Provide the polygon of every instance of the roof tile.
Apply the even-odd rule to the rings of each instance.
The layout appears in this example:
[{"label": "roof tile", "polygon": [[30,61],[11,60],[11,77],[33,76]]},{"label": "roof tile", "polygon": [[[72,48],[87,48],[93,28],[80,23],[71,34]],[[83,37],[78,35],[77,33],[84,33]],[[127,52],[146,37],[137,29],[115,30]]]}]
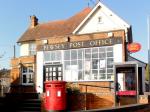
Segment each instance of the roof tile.
[{"label": "roof tile", "polygon": [[33,28],[28,28],[25,32],[20,38],[18,41],[18,43],[19,43],[27,41],[32,41],[37,39],[48,38],[56,36],[63,36],[72,34],[72,33],[75,29],[84,19],[90,12],[92,9],[88,7],[89,8],[86,8],[80,12],[73,16],[68,19],[64,20],[55,21],[51,21],[47,23],[39,24]]}]

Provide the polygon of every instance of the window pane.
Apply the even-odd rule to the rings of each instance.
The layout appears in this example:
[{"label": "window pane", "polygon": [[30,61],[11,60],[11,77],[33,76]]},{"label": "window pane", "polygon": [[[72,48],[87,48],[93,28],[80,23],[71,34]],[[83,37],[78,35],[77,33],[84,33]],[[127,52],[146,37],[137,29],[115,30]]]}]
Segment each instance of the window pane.
[{"label": "window pane", "polygon": [[105,59],[106,55],[105,53],[99,53],[99,58],[101,59]]},{"label": "window pane", "polygon": [[50,61],[50,52],[45,52],[44,55],[44,60],[46,61]]},{"label": "window pane", "polygon": [[113,57],[113,52],[107,52],[107,57]]},{"label": "window pane", "polygon": [[108,58],[107,61],[107,68],[113,68],[113,58]]},{"label": "window pane", "polygon": [[107,51],[113,51],[113,47],[107,47]]},{"label": "window pane", "polygon": [[92,58],[98,58],[98,53],[94,53],[93,55],[92,53]]},{"label": "window pane", "polygon": [[91,68],[91,61],[89,60],[85,60],[85,65],[84,70],[85,68],[84,80],[90,80],[90,76]]},{"label": "window pane", "polygon": [[98,48],[92,48],[92,53],[98,53]]},{"label": "window pane", "polygon": [[107,79],[111,79],[112,75],[113,74],[107,74]]},{"label": "window pane", "polygon": [[98,70],[92,70],[92,80],[94,80],[98,79]]},{"label": "window pane", "polygon": [[106,74],[100,74],[99,77],[100,80],[102,80],[106,79]]},{"label": "window pane", "polygon": [[77,59],[77,51],[75,50],[71,50],[71,58],[72,60]]},{"label": "window pane", "polygon": [[29,43],[29,55],[35,55],[36,53],[36,47],[35,43]]},{"label": "window pane", "polygon": [[56,61],[62,60],[61,59],[62,55],[61,57],[61,51],[54,51],[56,52],[55,56],[56,54]]},{"label": "window pane", "polygon": [[27,73],[27,67],[23,67],[22,70],[23,68],[23,73]]},{"label": "window pane", "polygon": [[85,49],[85,57],[86,59],[90,59],[91,57],[91,49]]},{"label": "window pane", "polygon": [[23,75],[23,83],[26,83],[27,81],[26,75]]},{"label": "window pane", "polygon": [[99,52],[104,53],[105,53],[105,48],[99,48]]},{"label": "window pane", "polygon": [[107,69],[107,73],[113,73],[113,69]]},{"label": "window pane", "polygon": [[100,69],[99,73],[101,74],[105,74],[106,72],[106,70],[104,69]]},{"label": "window pane", "polygon": [[79,69],[82,69],[83,67],[82,60],[78,60],[78,65]]},{"label": "window pane", "polygon": [[77,61],[71,61],[71,65],[77,65]]},{"label": "window pane", "polygon": [[33,71],[33,66],[29,66],[28,68],[30,73],[34,72]]},{"label": "window pane", "polygon": [[64,60],[70,60],[70,50],[66,50],[65,52],[64,50]]},{"label": "window pane", "polygon": [[55,52],[53,50],[51,53],[51,61],[54,61],[55,59]]},{"label": "window pane", "polygon": [[92,69],[98,69],[98,59],[93,59],[92,62]]},{"label": "window pane", "polygon": [[78,74],[78,80],[83,80],[83,71],[79,71]]},{"label": "window pane", "polygon": [[83,53],[84,53],[82,49],[81,49],[79,50],[78,51],[78,59],[83,59]]},{"label": "window pane", "polygon": [[65,70],[69,70],[70,65],[70,61],[64,61]]},{"label": "window pane", "polygon": [[29,74],[28,83],[33,83],[33,74]]}]

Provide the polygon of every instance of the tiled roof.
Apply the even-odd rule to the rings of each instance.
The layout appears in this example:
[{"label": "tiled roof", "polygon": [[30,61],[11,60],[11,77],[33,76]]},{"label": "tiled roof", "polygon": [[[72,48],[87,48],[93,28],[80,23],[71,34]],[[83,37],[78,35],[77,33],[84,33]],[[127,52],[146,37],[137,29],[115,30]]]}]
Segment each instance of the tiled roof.
[{"label": "tiled roof", "polygon": [[75,29],[84,19],[90,12],[93,9],[89,8],[85,8],[85,9],[68,19],[65,20],[53,21],[47,23],[39,24],[33,28],[26,29],[28,30],[22,35],[18,41],[19,43],[21,42],[30,41],[38,39],[47,38],[57,36],[63,36],[67,35],[72,34],[72,33]]}]

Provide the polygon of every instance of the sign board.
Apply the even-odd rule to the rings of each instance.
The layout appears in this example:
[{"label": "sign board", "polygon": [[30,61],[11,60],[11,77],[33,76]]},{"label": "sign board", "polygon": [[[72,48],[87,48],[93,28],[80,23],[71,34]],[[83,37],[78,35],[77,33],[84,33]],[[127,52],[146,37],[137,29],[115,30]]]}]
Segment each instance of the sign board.
[{"label": "sign board", "polygon": [[112,37],[110,38],[106,38],[93,40],[85,41],[69,42],[64,43],[52,44],[41,45],[37,46],[37,50],[40,51],[45,51],[60,50],[74,49],[83,48],[95,47],[104,46],[108,46],[116,44],[121,44],[122,42],[122,38],[120,37]]},{"label": "sign board", "polygon": [[132,44],[128,44],[127,48],[129,52],[133,53],[137,52],[141,49],[141,45],[138,43],[130,43]]}]

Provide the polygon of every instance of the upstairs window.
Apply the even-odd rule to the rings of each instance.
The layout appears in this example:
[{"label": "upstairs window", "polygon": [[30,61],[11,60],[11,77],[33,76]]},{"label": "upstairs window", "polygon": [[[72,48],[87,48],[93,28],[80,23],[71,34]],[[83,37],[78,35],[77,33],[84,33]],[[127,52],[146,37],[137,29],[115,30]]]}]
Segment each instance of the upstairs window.
[{"label": "upstairs window", "polygon": [[31,56],[36,54],[36,47],[35,43],[29,43],[29,55]]},{"label": "upstairs window", "polygon": [[103,19],[102,16],[99,16],[98,19],[98,23],[101,23],[99,24],[103,23]]}]

